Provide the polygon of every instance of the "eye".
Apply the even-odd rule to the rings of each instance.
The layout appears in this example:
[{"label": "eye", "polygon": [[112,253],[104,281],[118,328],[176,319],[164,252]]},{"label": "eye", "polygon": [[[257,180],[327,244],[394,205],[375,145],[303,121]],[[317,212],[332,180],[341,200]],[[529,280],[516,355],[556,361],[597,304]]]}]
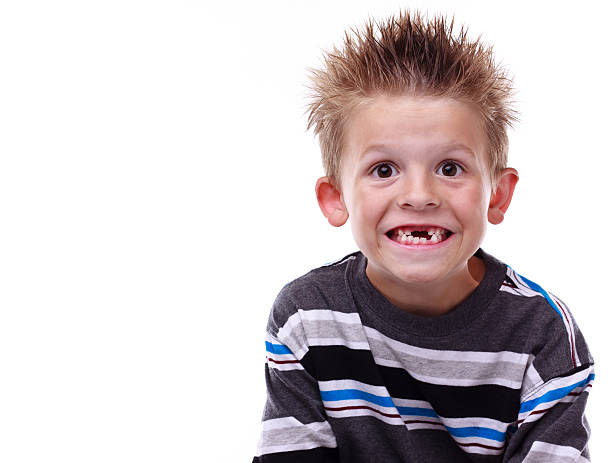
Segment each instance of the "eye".
[{"label": "eye", "polygon": [[397,170],[391,164],[385,163],[381,163],[374,167],[372,171],[373,175],[379,178],[388,178],[392,176],[397,174]]},{"label": "eye", "polygon": [[458,164],[453,161],[444,161],[440,166],[436,172],[447,177],[455,177],[465,170]]}]

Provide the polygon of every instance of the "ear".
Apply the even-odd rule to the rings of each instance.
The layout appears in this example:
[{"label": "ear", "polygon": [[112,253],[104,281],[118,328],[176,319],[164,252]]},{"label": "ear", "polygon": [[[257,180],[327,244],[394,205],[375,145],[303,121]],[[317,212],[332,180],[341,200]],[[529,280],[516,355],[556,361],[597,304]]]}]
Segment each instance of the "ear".
[{"label": "ear", "polygon": [[323,214],[332,226],[339,227],[343,225],[348,219],[348,212],[342,199],[340,191],[336,187],[330,177],[322,177],[317,180],[315,190],[319,206]]},{"label": "ear", "polygon": [[490,201],[488,212],[488,221],[492,224],[498,224],[503,221],[505,212],[506,212],[510,204],[514,190],[519,178],[516,170],[512,168],[505,168],[502,172],[497,182]]}]

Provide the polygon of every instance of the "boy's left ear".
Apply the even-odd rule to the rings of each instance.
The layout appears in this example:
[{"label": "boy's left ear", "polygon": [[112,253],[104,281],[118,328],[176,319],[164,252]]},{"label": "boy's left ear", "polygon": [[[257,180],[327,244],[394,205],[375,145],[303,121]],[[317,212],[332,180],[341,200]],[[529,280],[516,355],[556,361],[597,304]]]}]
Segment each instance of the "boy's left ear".
[{"label": "boy's left ear", "polygon": [[504,215],[510,204],[514,190],[519,178],[516,170],[512,168],[505,168],[502,172],[498,179],[490,201],[488,212],[488,221],[492,224],[498,224],[502,222],[504,218]]}]

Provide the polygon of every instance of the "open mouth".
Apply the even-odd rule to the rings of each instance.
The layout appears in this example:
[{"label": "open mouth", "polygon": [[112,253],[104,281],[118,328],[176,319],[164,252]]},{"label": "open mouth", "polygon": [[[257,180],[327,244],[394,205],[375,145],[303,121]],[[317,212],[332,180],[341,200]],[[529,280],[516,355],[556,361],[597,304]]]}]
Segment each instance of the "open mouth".
[{"label": "open mouth", "polygon": [[437,244],[449,238],[453,234],[448,230],[440,227],[424,225],[426,226],[403,226],[395,228],[387,232],[386,235],[391,239],[401,244],[412,245],[430,245]]}]

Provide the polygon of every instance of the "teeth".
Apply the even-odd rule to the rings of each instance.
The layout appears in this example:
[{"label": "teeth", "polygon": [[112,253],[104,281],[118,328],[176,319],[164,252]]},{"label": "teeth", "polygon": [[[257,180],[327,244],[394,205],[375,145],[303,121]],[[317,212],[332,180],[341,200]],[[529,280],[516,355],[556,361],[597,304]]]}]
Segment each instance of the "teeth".
[{"label": "teeth", "polygon": [[427,232],[429,238],[422,237],[412,236],[411,232],[403,229],[398,229],[397,234],[398,239],[401,243],[410,244],[419,244],[435,243],[439,242],[443,240],[443,236],[446,235],[446,231],[441,228],[430,228]]}]

